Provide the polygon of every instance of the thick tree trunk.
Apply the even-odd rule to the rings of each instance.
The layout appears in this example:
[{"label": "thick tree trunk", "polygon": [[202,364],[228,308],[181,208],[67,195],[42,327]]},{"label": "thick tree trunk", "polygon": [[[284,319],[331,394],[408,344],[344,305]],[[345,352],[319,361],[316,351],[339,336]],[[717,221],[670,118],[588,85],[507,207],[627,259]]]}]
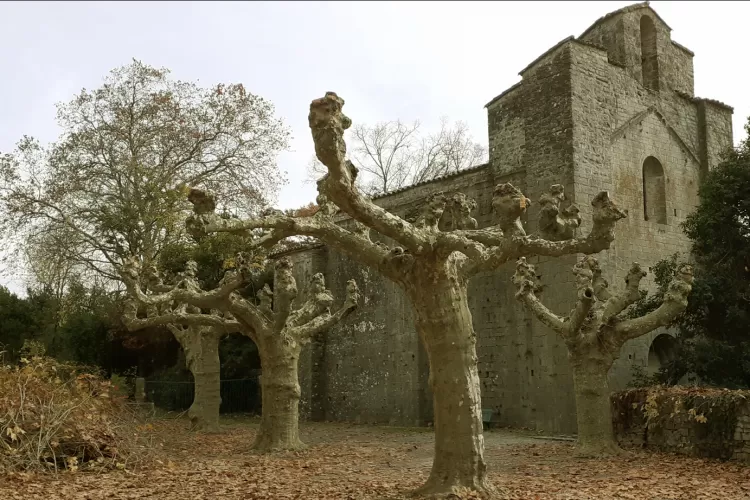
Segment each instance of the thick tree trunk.
[{"label": "thick tree trunk", "polygon": [[270,349],[261,353],[262,373],[261,387],[262,391],[262,412],[260,428],[253,448],[261,452],[299,449],[304,446],[299,437],[298,414],[299,401],[301,392],[298,380],[298,370],[299,348],[286,346],[286,349]]},{"label": "thick tree trunk", "polygon": [[220,363],[218,350],[219,342],[219,335],[201,334],[197,332],[189,333],[198,337],[188,342],[190,346],[186,350],[187,365],[193,376],[195,389],[193,402],[188,412],[192,429],[216,433],[219,429],[219,415],[221,402],[220,389]]},{"label": "thick tree trunk", "polygon": [[573,362],[578,434],[577,451],[578,456],[593,457],[618,454],[622,451],[618,446],[614,436],[609,388],[607,375],[611,364],[598,359],[580,359]]},{"label": "thick tree trunk", "polygon": [[419,496],[442,497],[458,493],[465,488],[484,493],[490,493],[494,491],[486,478],[482,425],[480,384],[477,367],[476,338],[468,305],[465,286],[447,278],[436,283],[434,279],[427,280],[413,291],[412,298],[416,319],[416,326],[428,354],[430,366],[430,380],[433,393],[435,440],[435,452],[431,473],[425,485],[414,493]]}]

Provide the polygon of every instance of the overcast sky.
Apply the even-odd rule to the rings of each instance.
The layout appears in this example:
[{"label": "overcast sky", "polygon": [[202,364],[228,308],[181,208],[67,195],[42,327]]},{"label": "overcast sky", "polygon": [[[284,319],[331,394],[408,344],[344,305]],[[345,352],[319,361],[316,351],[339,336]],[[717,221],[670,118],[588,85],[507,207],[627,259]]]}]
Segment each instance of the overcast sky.
[{"label": "overcast sky", "polygon": [[[169,68],[176,79],[197,81],[207,86],[219,83],[243,83],[248,90],[273,102],[279,115],[292,130],[292,151],[282,154],[279,165],[289,179],[278,200],[282,208],[298,207],[315,199],[314,187],[303,183],[306,166],[314,148],[306,120],[310,101],[332,89],[346,100],[345,110],[355,123],[395,119],[420,120],[427,129],[437,126],[441,115],[468,123],[476,141],[487,144],[486,102],[519,80],[518,71],[569,34],[578,36],[600,16],[635,2],[154,2],[4,2],[0,2],[0,95],[0,151],[9,151],[23,133],[51,142],[58,136],[54,103],[69,100],[83,88],[96,89],[111,69],[129,63],[133,57],[153,66]],[[694,51],[695,95],[712,98],[734,106],[734,142],[744,138],[743,126],[750,112],[745,44],[750,8],[749,2],[657,2],[650,4],[672,28],[672,39]],[[17,291],[19,284],[5,282]]]}]

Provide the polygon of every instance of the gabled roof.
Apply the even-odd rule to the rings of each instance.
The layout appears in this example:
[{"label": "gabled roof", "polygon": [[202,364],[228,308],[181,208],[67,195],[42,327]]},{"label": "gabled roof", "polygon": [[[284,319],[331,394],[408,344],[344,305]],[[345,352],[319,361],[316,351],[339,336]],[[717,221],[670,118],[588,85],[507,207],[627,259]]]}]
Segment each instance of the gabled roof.
[{"label": "gabled roof", "polygon": [[612,132],[610,137],[613,142],[622,135],[635,124],[642,121],[644,119],[649,115],[653,114],[666,128],[669,133],[692,158],[699,165],[701,163],[697,155],[683,139],[676,130],[669,122],[665,116],[657,109],[652,106],[650,106],[645,109],[628,120],[616,130]]},{"label": "gabled roof", "polygon": [[[575,40],[575,37],[571,35],[562,40],[541,54],[518,73],[521,77],[528,70],[546,56],[550,54],[568,42]],[[522,82],[518,82],[513,85],[489,101],[484,107],[487,108],[507,94],[520,86]]]},{"label": "gabled roof", "polygon": [[488,102],[484,107],[487,108],[497,101],[498,100],[512,91],[521,86],[522,83],[521,80],[501,93]]},{"label": "gabled roof", "polygon": [[563,45],[570,41],[575,40],[575,36],[571,35],[562,40],[543,53],[535,59],[519,72],[520,77],[521,76],[538,62],[546,56],[550,54]]},{"label": "gabled roof", "polygon": [[639,3],[630,5],[609,13],[601,17],[582,33],[579,38],[583,37],[598,25],[604,21],[621,14],[638,10],[644,8],[648,8],[654,16],[662,22],[670,32],[672,29],[650,5],[649,1]]},{"label": "gabled roof", "polygon": [[[484,163],[454,172],[425,181],[420,182],[400,188],[390,192],[372,197],[371,200],[376,200],[386,198],[393,195],[414,189],[420,186],[434,183],[461,176],[465,174],[482,170],[490,167],[490,163]],[[285,248],[270,252],[269,256],[275,258],[279,256],[304,250],[308,250],[323,247],[325,244],[315,242],[311,243],[301,243],[289,246]],[[336,217],[340,217],[339,221],[349,219],[349,214],[343,214],[339,213]]]},{"label": "gabled roof", "polygon": [[[647,8],[656,18],[660,20],[669,31],[673,31],[651,6],[649,1],[639,3],[633,4],[609,13],[601,17],[596,21],[578,37],[573,36],[569,36],[559,42],[540,55],[519,72],[520,77],[521,76],[546,56],[567,43],[572,41],[606,50],[606,48],[595,45],[581,39],[598,25],[606,20],[621,14],[635,11],[640,9]],[[490,100],[484,107],[487,108],[504,96],[521,85],[521,82],[518,82]],[[672,44],[694,57],[693,52],[675,41],[671,41]],[[620,64],[610,61],[611,64],[620,65]]]},{"label": "gabled roof", "polygon": [[716,100],[708,98],[703,98],[691,95],[681,91],[674,91],[677,95],[691,102],[703,102],[711,104],[719,107],[723,107],[733,113],[734,109],[733,107],[723,102]]},{"label": "gabled roof", "polygon": [[423,185],[434,183],[480,170],[489,167],[489,162],[480,164],[457,171],[448,173],[444,175],[427,180],[408,185],[394,190],[387,193],[374,196],[370,199],[376,200],[388,197],[399,193],[404,192]]}]

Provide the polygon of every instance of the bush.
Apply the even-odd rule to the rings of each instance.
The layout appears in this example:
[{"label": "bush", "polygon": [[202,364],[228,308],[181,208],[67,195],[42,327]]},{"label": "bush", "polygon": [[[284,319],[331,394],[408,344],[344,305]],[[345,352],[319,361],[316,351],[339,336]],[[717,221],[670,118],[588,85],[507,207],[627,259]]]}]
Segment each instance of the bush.
[{"label": "bush", "polygon": [[48,470],[52,471],[105,468],[126,468],[142,458],[136,430],[136,416],[126,408],[123,398],[113,396],[111,383],[103,378],[94,370],[70,364],[62,364],[50,358],[36,356],[30,359],[23,358],[19,366],[0,366],[0,471],[35,470]]},{"label": "bush", "polygon": [[670,449],[688,448],[693,455],[726,459],[731,458],[735,444],[735,433],[739,417],[747,414],[750,397],[750,391],[691,386],[658,386],[636,388],[614,393],[611,398],[613,407],[613,422],[616,433],[620,438],[634,433],[642,436],[643,443],[653,448]]}]

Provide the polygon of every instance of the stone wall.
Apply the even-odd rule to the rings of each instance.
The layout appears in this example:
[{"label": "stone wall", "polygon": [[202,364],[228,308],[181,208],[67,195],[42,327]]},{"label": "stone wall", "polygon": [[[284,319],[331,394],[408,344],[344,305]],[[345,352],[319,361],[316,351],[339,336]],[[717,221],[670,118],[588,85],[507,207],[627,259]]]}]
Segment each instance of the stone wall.
[{"label": "stone wall", "polygon": [[643,388],[620,392],[613,395],[613,418],[616,437],[621,446],[645,448],[698,457],[729,459],[750,462],[750,391],[738,391],[697,389],[647,389]]},{"label": "stone wall", "polygon": [[[703,174],[718,163],[721,150],[732,144],[731,108],[718,102],[694,97],[692,52],[671,41],[669,27],[650,9],[641,4],[604,16],[577,40],[571,37],[560,42],[521,71],[521,81],[487,103],[490,164],[377,198],[376,204],[407,218],[420,201],[436,191],[460,191],[479,203],[474,215],[482,228],[492,224],[491,199],[494,185],[511,181],[533,201],[524,221],[527,232],[535,232],[539,197],[551,184],[564,184],[566,194],[582,211],[584,232],[591,227],[591,199],[602,190],[610,191],[617,203],[629,211],[629,217],[619,223],[613,248],[598,255],[607,279],[619,289],[633,260],[648,268],[662,258],[690,248],[679,225],[698,203],[697,192]],[[324,272],[330,288],[342,299],[347,278],[357,279],[366,301],[349,320],[322,336],[304,352],[301,367],[304,409],[311,418],[422,426],[433,419],[427,359],[414,329],[410,306],[398,288],[374,272],[331,250],[318,248],[312,258],[299,252],[300,267]],[[516,302],[511,281],[512,263],[498,270],[475,277],[469,285],[469,301],[476,333],[483,408],[493,409],[496,424],[528,427],[552,433],[574,433],[576,424],[572,377],[564,343]],[[574,302],[572,269],[576,256],[555,259],[531,259],[541,276],[545,304],[557,314],[567,314]],[[658,92],[642,86],[639,25],[642,15],[650,16],[656,27],[660,69],[660,88]],[[647,368],[650,343],[661,330],[627,343],[610,373],[610,385],[617,390],[626,386],[635,364]],[[663,169],[662,186],[651,186],[652,193],[662,189],[667,222],[644,218],[644,162],[653,156]]]},{"label": "stone wall", "polygon": [[[667,87],[657,92],[646,89],[623,68],[610,62],[605,51],[594,46],[571,42],[572,61],[574,66],[572,92],[574,123],[575,172],[573,197],[581,208],[585,223],[590,223],[590,200],[601,190],[611,191],[618,204],[629,212],[629,217],[618,223],[615,240],[611,248],[598,256],[607,280],[615,286],[620,286],[632,262],[638,262],[647,269],[661,259],[677,252],[686,252],[690,244],[679,225],[698,203],[698,190],[702,167],[698,153],[704,135],[699,125],[698,104]],[[657,331],[626,344],[610,373],[610,385],[616,390],[624,388],[631,375],[633,365],[647,366],[650,342],[663,331]],[[661,198],[666,207],[666,221],[653,217],[646,219],[644,212],[644,188],[652,193],[661,190]],[[651,179],[643,174],[649,158],[656,159],[664,174],[660,185],[646,185]],[[644,282],[645,289],[653,287],[652,274]]]},{"label": "stone wall", "polygon": [[[376,272],[351,260],[331,249],[316,248],[311,250],[290,252],[287,256],[295,262],[295,274],[308,276],[315,272],[324,272],[327,284],[338,299],[343,297],[346,281],[353,278],[358,282],[363,299],[361,307],[342,324],[321,335],[303,351],[300,363],[300,380],[302,390],[301,415],[318,420],[348,421],[397,425],[425,425],[432,421],[432,397],[428,382],[428,361],[414,327],[411,307],[400,289]],[[515,304],[509,270],[501,280],[494,272],[491,276],[479,276],[471,282],[469,295],[480,347],[480,370],[484,374],[483,385],[490,388],[497,379],[514,380],[503,374],[508,371],[502,360],[493,353],[497,350],[497,336],[509,338],[516,322],[500,326],[497,312],[501,304],[509,302],[514,305],[514,313],[526,314]],[[377,204],[407,218],[420,201],[439,190],[463,192],[477,201],[477,208],[473,215],[484,228],[492,223],[491,206],[493,188],[497,183],[510,182],[520,186],[522,174],[497,175],[486,165],[434,182],[426,183],[376,199]],[[487,389],[487,405],[503,399]],[[497,373],[498,366],[503,366],[504,373]],[[341,224],[346,227],[348,221],[342,219]]]},{"label": "stone wall", "polygon": [[643,50],[641,32],[641,20],[645,17],[651,20],[656,32],[656,49],[658,56],[659,90],[671,89],[683,92],[692,96],[694,87],[693,59],[694,53],[671,39],[671,29],[657,13],[648,7],[647,2],[630,6],[608,14],[596,22],[579,37],[580,41],[599,47],[605,51],[609,62],[624,69],[631,79],[644,85],[642,62]]},{"label": "stone wall", "polygon": [[[555,433],[570,433],[576,428],[572,378],[565,347],[561,339],[545,327],[516,301],[510,280],[514,265],[510,263],[504,267],[479,279],[485,281],[486,296],[469,296],[472,303],[480,303],[484,297],[494,297],[493,321],[481,324],[475,321],[479,336],[480,376],[483,382],[483,407],[495,409],[495,418],[500,425],[529,427]],[[528,233],[536,232],[539,196],[553,184],[562,184],[569,195],[574,189],[574,117],[572,112],[571,85],[573,67],[569,43],[564,40],[541,56],[520,72],[523,80],[511,91],[498,97],[488,107],[488,116],[490,144],[494,146],[490,155],[492,165],[498,173],[505,172],[508,164],[505,158],[520,158],[523,169],[523,181],[516,184],[532,202],[527,212],[526,229]],[[543,297],[548,307],[559,314],[569,311],[573,304],[570,291],[574,287],[571,270],[576,257],[566,257],[557,259],[531,258],[545,285]],[[523,143],[505,141],[503,135],[513,137],[523,136]],[[524,132],[510,132],[513,127],[520,128]]]},{"label": "stone wall", "polygon": [[698,108],[701,127],[704,133],[701,148],[702,155],[705,155],[704,164],[704,170],[709,171],[716,167],[720,161],[722,153],[733,145],[732,120],[732,108],[718,102],[707,99],[697,99]]}]

